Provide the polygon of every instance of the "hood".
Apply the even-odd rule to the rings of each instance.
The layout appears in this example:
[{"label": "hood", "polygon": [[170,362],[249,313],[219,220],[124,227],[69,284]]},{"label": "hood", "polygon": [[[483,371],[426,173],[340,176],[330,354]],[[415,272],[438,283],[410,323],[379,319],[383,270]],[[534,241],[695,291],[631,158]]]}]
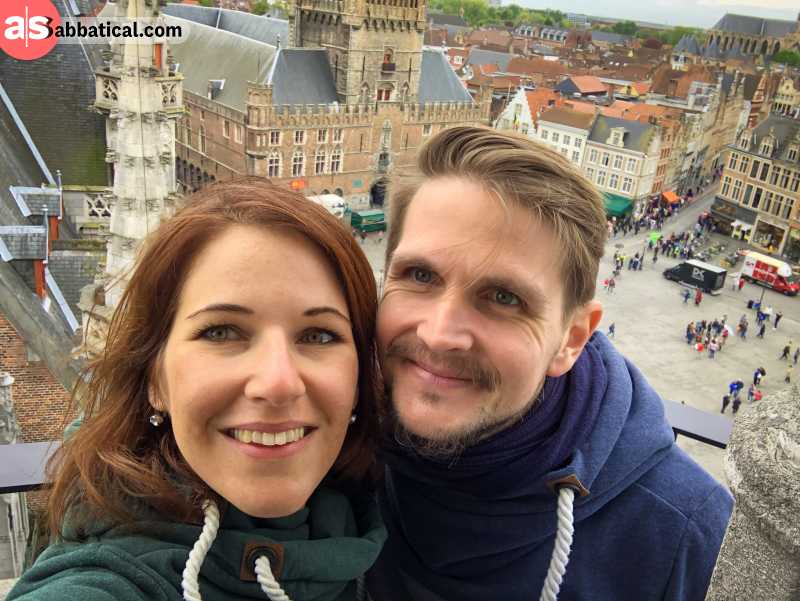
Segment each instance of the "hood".
[{"label": "hood", "polygon": [[[517,462],[505,456],[466,488],[446,478],[434,478],[443,466],[431,470],[427,460],[389,453],[386,486],[380,502],[390,532],[386,561],[398,561],[401,568],[434,590],[446,590],[435,579],[485,579],[486,574],[498,575],[511,568],[516,558],[528,557],[557,531],[557,498],[549,484],[572,477],[578,481],[586,494],[575,498],[573,515],[576,524],[592,516],[665,457],[675,440],[664,415],[662,400],[632,364],[622,357],[603,334],[595,333],[566,379],[559,402],[563,404],[563,412],[553,438],[570,439],[566,460],[539,471],[536,447],[527,449]],[[517,435],[517,430],[531,425],[518,424],[480,445],[499,445]],[[538,416],[535,408],[529,418],[534,424]],[[576,437],[574,431],[584,429],[587,421],[591,424]],[[528,469],[516,469],[521,461]],[[530,572],[531,565],[519,567]],[[547,544],[547,556],[553,547]]]}]

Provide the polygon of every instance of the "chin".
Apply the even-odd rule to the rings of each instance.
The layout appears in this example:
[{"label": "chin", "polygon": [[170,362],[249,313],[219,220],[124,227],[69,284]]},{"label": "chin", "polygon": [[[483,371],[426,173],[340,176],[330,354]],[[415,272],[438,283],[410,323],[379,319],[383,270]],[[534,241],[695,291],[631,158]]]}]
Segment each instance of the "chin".
[{"label": "chin", "polygon": [[291,515],[304,508],[311,493],[307,495],[297,495],[287,496],[281,499],[270,499],[266,498],[262,495],[260,498],[231,500],[230,502],[238,509],[249,516],[257,518],[278,518]]}]

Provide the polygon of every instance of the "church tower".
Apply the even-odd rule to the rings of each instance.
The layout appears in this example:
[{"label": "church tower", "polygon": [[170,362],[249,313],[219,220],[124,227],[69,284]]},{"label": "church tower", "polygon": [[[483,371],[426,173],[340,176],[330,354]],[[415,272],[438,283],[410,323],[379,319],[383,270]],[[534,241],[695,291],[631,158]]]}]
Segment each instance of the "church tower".
[{"label": "church tower", "polygon": [[289,10],[289,47],[323,48],[327,50],[339,101],[346,104],[365,103],[379,101],[416,101],[419,87],[426,14],[426,0],[293,0]]}]

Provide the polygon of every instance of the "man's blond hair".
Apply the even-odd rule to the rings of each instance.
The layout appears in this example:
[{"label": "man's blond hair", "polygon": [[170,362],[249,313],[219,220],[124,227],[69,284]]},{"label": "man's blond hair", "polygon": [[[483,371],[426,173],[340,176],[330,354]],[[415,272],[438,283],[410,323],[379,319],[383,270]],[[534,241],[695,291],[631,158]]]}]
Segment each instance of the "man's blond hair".
[{"label": "man's blond hair", "polygon": [[593,299],[599,266],[607,236],[607,224],[603,202],[597,190],[571,163],[559,154],[523,136],[475,126],[457,126],[439,132],[420,150],[415,167],[393,176],[389,185],[389,232],[387,240],[386,263],[388,267],[402,235],[405,215],[415,194],[425,182],[435,178],[462,177],[480,184],[500,200],[531,211],[535,219],[551,228],[559,244],[559,264],[564,280],[564,318],[569,317],[575,309]]}]

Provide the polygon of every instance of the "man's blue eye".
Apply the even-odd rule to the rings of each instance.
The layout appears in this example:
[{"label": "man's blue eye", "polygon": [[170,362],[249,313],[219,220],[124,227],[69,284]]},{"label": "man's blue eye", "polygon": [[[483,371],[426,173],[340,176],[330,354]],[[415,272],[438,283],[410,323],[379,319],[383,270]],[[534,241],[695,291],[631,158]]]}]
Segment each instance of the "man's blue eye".
[{"label": "man's blue eye", "polygon": [[430,283],[432,279],[432,275],[430,271],[425,269],[419,268],[414,268],[411,273],[412,277],[415,282],[422,283]]},{"label": "man's blue eye", "polygon": [[496,290],[493,294],[493,300],[501,305],[510,306],[520,305],[520,299],[514,294],[504,290]]}]

